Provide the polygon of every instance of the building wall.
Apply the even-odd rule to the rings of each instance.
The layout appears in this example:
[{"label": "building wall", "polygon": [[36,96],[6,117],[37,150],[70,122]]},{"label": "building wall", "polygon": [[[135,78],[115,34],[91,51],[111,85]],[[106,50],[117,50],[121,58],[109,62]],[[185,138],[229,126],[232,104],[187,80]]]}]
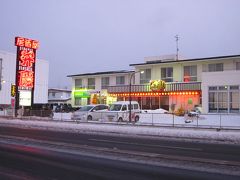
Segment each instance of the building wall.
[{"label": "building wall", "polygon": [[49,69],[49,65],[48,61],[40,59],[37,59],[36,64],[36,73],[35,84],[34,99],[34,103],[48,103],[48,85]]},{"label": "building wall", "polygon": [[10,95],[11,84],[15,84],[16,64],[16,56],[13,54],[6,52],[0,51],[0,57],[2,60],[2,83],[2,87],[0,91],[0,104],[11,104],[11,100]]},{"label": "building wall", "polygon": [[[5,82],[6,83],[2,83],[2,88],[0,91],[0,105],[5,104],[10,105],[11,103],[11,93],[10,95],[11,84],[15,84],[16,66],[16,54],[11,53],[2,51],[0,51],[0,59],[2,59],[2,78]],[[49,66],[48,62],[44,60],[41,60],[37,59],[36,64],[36,73],[34,99],[34,103],[47,103],[48,101],[48,84]]]},{"label": "building wall", "polygon": [[208,105],[208,87],[211,86],[223,86],[236,85],[240,85],[240,71],[238,71],[234,70],[236,71],[232,71],[214,72],[206,72],[202,73],[202,101],[203,109],[204,113],[208,113],[209,106]]},{"label": "building wall", "polygon": [[[226,59],[216,59],[206,60],[191,62],[192,61],[184,62],[180,62],[182,61],[171,63],[167,63],[157,64],[151,65],[147,64],[136,66],[135,67],[135,71],[138,71],[144,69],[151,69],[151,79],[153,80],[157,80],[161,79],[161,68],[168,67],[173,67],[173,81],[176,82],[182,82],[184,73],[183,70],[184,66],[198,65],[197,66],[197,81],[202,81],[202,73],[208,71],[208,64],[221,63],[225,64],[224,65],[224,71],[226,71],[235,70],[236,66],[235,63],[240,61],[240,58],[228,58]],[[135,78],[136,84],[140,84],[140,76],[138,72],[135,76]]]},{"label": "building wall", "polygon": [[[51,91],[50,93],[49,91],[48,98],[49,99],[51,100],[56,99],[66,99],[71,97],[71,92],[66,92],[54,91],[56,92]],[[53,96],[53,93],[55,93],[55,96]]]}]

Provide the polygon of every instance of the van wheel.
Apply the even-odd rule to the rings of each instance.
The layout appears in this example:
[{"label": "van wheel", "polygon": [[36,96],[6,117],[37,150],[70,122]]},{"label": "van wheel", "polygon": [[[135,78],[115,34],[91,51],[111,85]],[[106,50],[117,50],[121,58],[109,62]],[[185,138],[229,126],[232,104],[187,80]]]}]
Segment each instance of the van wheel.
[{"label": "van wheel", "polygon": [[139,121],[139,116],[135,116],[135,119],[134,117],[135,122]]},{"label": "van wheel", "polygon": [[123,122],[123,120],[121,116],[118,120],[118,122]]},{"label": "van wheel", "polygon": [[87,118],[87,120],[92,120],[92,116],[90,114]]}]

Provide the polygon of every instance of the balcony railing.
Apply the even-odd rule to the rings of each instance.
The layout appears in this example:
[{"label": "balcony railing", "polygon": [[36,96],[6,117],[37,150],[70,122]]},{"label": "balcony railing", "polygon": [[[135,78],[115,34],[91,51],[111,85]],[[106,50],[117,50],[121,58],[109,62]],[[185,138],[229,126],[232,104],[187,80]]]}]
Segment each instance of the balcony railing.
[{"label": "balcony railing", "polygon": [[[183,82],[175,82],[173,83],[166,83],[166,86],[164,90],[162,90],[168,92],[183,91],[200,91],[201,89],[201,82],[187,82],[189,83]],[[122,85],[120,86],[108,86],[108,92],[111,93],[125,93],[129,92],[129,85]],[[131,85],[131,92],[151,92],[150,86],[148,85]]]}]

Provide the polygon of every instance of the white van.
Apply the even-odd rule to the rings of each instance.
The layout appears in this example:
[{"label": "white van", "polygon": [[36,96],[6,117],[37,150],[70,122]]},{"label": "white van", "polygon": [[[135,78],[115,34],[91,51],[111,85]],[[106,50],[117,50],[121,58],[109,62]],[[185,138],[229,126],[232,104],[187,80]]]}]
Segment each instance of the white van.
[{"label": "white van", "polygon": [[[130,103],[129,101],[118,101],[112,104],[111,103],[109,110],[106,115],[107,115],[107,120],[110,121],[129,121],[129,117]],[[131,112],[132,118],[131,116],[131,121],[135,121],[135,122],[139,120],[139,113],[141,112],[140,107],[137,101],[131,101]]]}]

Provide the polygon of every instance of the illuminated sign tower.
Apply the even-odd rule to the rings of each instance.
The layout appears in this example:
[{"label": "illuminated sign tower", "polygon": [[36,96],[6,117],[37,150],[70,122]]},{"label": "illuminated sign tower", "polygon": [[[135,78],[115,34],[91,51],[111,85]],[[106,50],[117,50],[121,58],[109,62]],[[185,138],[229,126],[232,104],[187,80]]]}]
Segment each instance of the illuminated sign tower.
[{"label": "illuminated sign tower", "polygon": [[25,38],[21,37],[16,37],[15,40],[15,46],[17,46],[16,67],[16,89],[15,104],[15,108],[18,109],[19,105],[22,106],[32,106],[34,97],[33,98],[34,93],[35,73],[36,52],[36,49],[37,51],[39,45],[38,41]]}]

